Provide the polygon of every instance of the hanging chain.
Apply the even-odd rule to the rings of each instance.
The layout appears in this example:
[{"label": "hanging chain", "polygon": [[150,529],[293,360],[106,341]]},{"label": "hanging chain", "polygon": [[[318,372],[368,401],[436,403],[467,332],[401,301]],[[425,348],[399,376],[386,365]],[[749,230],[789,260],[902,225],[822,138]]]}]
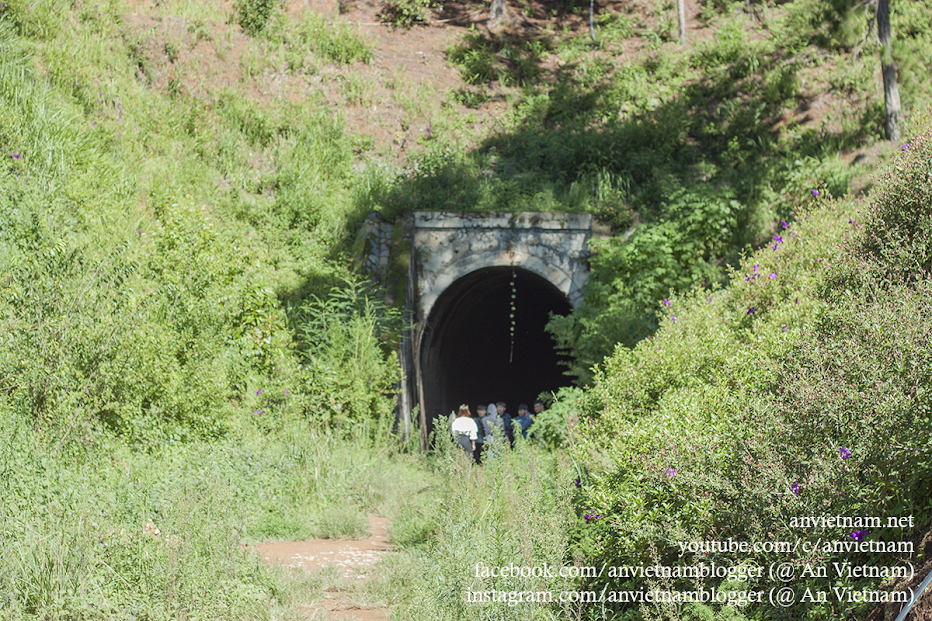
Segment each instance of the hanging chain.
[{"label": "hanging chain", "polygon": [[516,292],[516,272],[513,267],[510,286],[511,286],[510,315],[510,346],[509,363],[512,363],[513,358],[515,330]]}]

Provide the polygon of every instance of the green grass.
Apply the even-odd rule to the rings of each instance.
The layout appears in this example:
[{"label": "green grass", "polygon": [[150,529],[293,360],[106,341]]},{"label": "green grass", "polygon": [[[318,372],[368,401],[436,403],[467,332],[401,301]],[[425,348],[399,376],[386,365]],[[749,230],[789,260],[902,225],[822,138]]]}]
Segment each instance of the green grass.
[{"label": "green grass", "polygon": [[[146,57],[147,35],[131,32],[121,3],[13,2],[0,9],[0,386],[0,619],[291,617],[324,589],[344,588],[332,574],[305,576],[263,566],[241,544],[262,540],[364,535],[370,511],[391,517],[391,539],[402,548],[354,598],[393,605],[397,618],[579,618],[577,608],[465,606],[465,589],[538,589],[532,580],[472,580],[473,563],[562,564],[626,554],[637,537],[661,533],[671,515],[683,529],[736,521],[750,509],[740,503],[710,514],[699,493],[730,482],[704,476],[724,470],[698,456],[679,467],[693,495],[668,490],[663,472],[626,459],[670,448],[663,432],[713,441],[740,431],[746,403],[769,434],[755,449],[773,449],[773,399],[758,393],[775,381],[775,365],[791,353],[806,364],[780,367],[794,396],[808,392],[806,368],[822,374],[821,348],[839,348],[868,358],[886,350],[867,336],[872,321],[919,343],[929,292],[904,285],[855,304],[831,296],[866,284],[843,272],[846,288],[820,285],[831,244],[846,240],[848,204],[809,213],[811,190],[842,195],[862,169],[845,165],[840,154],[876,141],[882,111],[873,80],[877,51],[868,40],[856,60],[843,61],[861,39],[856,20],[822,20],[827,5],[797,2],[781,5],[762,23],[714,7],[703,12],[719,36],[686,51],[669,42],[670,22],[640,28],[634,16],[602,16],[599,47],[572,33],[548,33],[540,38],[467,36],[449,58],[473,84],[453,98],[476,107],[497,96],[511,109],[492,135],[469,143],[470,121],[449,107],[424,104],[431,87],[397,82],[393,94],[410,123],[432,123],[407,171],[376,161],[357,174],[355,155],[370,143],[348,134],[339,115],[312,93],[299,102],[250,99],[240,91],[267,72],[342,72],[348,102],[373,104],[360,68],[374,59],[374,48],[355,29],[326,23],[312,12],[293,22],[279,6],[239,3],[256,25],[241,62],[244,80],[212,92],[195,88],[183,38],[163,41],[157,54],[177,58],[170,69]],[[357,225],[372,210],[389,217],[409,209],[586,210],[624,230],[637,212],[644,225],[627,244],[612,239],[595,256],[586,302],[557,332],[584,382],[592,362],[659,329],[659,336],[630,351],[622,348],[602,367],[595,389],[562,393],[548,443],[576,442],[576,460],[523,443],[476,469],[443,439],[429,457],[389,440],[397,319],[351,276],[346,257]],[[894,31],[900,34],[904,102],[914,106],[928,98],[928,14],[919,4],[894,8]],[[824,67],[824,83],[856,104],[817,128],[784,123]],[[184,18],[187,36],[197,43],[233,16],[219,3],[161,3],[157,16]],[[852,503],[867,507],[885,476],[881,457],[841,488]],[[785,263],[768,248],[782,220],[808,236]],[[590,412],[599,399],[612,404],[599,423],[582,437],[566,434],[562,418]],[[783,442],[789,447],[771,473],[795,474],[808,445]],[[755,264],[794,283],[796,295],[749,279]],[[801,398],[799,438],[819,427],[819,407]],[[831,480],[800,469],[807,485],[828,500]],[[900,496],[900,510],[926,511],[928,498],[917,493]],[[616,62],[633,35],[649,40],[644,53]],[[921,246],[878,243],[877,256],[904,256]],[[880,380],[894,383],[918,378],[905,366]],[[594,509],[616,516],[589,527],[582,516]],[[711,295],[684,291],[732,281],[730,289]],[[860,417],[866,455],[878,439]],[[424,7],[415,3],[396,14],[406,21]],[[801,332],[816,326],[821,338],[806,345]],[[766,493],[752,486],[745,492],[766,507]],[[910,485],[927,490],[925,471]],[[548,74],[551,53],[564,65]],[[582,586],[550,580],[552,590]]]},{"label": "green grass", "polygon": [[343,538],[368,534],[367,512],[394,515],[434,478],[418,460],[392,451],[336,441],[295,419],[284,432],[271,434],[246,429],[222,441],[185,443],[169,441],[146,452],[134,451],[115,438],[93,431],[63,447],[49,446],[3,406],[2,446],[10,457],[4,461],[0,529],[5,543],[0,564],[3,609],[9,618],[105,618],[252,617],[292,612],[317,595],[323,576],[300,577],[262,565],[242,544],[278,539]]}]

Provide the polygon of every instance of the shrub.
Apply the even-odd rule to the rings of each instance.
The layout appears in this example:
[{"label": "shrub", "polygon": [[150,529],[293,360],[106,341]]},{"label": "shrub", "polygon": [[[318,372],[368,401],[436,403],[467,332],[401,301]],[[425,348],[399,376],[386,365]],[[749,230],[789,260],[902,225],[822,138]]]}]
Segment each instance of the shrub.
[{"label": "shrub", "polygon": [[372,60],[374,52],[372,46],[348,25],[338,22],[329,24],[319,15],[310,11],[306,11],[292,38],[288,32],[284,37],[286,41],[300,48],[310,47],[315,53],[335,63],[348,64],[359,61],[369,64]]},{"label": "shrub", "polygon": [[388,21],[396,27],[409,28],[417,23],[424,22],[429,18],[429,9],[439,5],[433,0],[386,0],[382,2],[382,7],[379,16]]},{"label": "shrub", "polygon": [[236,0],[233,7],[236,14],[236,21],[243,29],[248,34],[252,36],[258,36],[265,28],[273,11],[277,4],[277,0]]},{"label": "shrub", "polygon": [[578,418],[584,406],[582,402],[586,396],[582,389],[571,387],[564,387],[557,392],[550,407],[534,417],[534,422],[529,431],[529,435],[538,445],[547,450],[554,451],[566,448],[570,437],[570,429],[578,425]]},{"label": "shrub", "polygon": [[323,299],[314,296],[301,308],[300,329],[306,339],[304,352],[310,377],[311,391],[318,396],[311,414],[325,426],[342,435],[382,437],[390,431],[394,422],[395,386],[400,379],[400,371],[393,344],[397,344],[402,327],[399,310],[384,305],[374,293],[361,282],[347,279],[344,287],[332,289],[329,296]]},{"label": "shrub", "polygon": [[[621,347],[599,370],[577,436],[571,443],[588,472],[577,507],[604,515],[609,522],[577,535],[578,545],[599,562],[610,564],[695,564],[702,561],[728,564],[786,562],[827,564],[839,558],[838,552],[795,550],[791,553],[743,555],[679,555],[674,542],[712,539],[834,541],[905,541],[917,533],[908,529],[875,529],[860,533],[839,527],[795,528],[791,521],[795,516],[828,515],[895,517],[924,515],[932,506],[932,468],[925,466],[932,451],[932,397],[922,388],[930,383],[930,330],[925,320],[932,304],[932,285],[924,269],[930,250],[915,239],[928,216],[924,201],[929,191],[928,157],[921,149],[915,158],[899,157],[869,202],[816,200],[817,208],[800,214],[796,224],[782,225],[772,243],[741,262],[728,289],[714,293],[699,290],[663,302],[660,331],[633,349]],[[828,590],[832,587],[877,588],[877,581],[799,576],[796,589]],[[797,602],[795,610],[811,619],[841,613],[838,602]],[[893,565],[906,560],[904,554],[859,554],[851,562]],[[702,612],[689,606],[662,611],[661,618],[682,618]],[[882,238],[857,221],[890,221]],[[744,615],[765,614],[752,607]]]},{"label": "shrub", "polygon": [[656,324],[651,316],[657,301],[672,291],[683,291],[694,285],[709,286],[723,281],[724,269],[717,262],[733,243],[742,207],[730,192],[699,186],[688,191],[682,190],[673,193],[666,208],[670,221],[640,226],[629,240],[617,237],[597,246],[592,261],[592,274],[582,306],[567,317],[553,317],[547,328],[556,339],[558,347],[573,357],[569,372],[582,384],[591,378],[590,368],[611,352],[617,342],[630,347],[654,331]]},{"label": "shrub", "polygon": [[932,173],[932,136],[927,133],[911,139],[903,145],[902,152],[894,161],[893,165],[880,176],[877,186],[872,193],[871,205],[863,224],[866,236],[860,256],[866,262],[876,267],[872,270],[889,278],[904,279],[926,277],[932,269],[932,184],[929,180]]}]

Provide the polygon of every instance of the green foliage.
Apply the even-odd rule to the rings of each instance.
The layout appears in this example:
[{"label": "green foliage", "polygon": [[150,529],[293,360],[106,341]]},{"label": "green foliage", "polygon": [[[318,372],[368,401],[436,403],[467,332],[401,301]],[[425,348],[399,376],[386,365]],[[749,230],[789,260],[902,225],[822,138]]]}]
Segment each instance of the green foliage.
[{"label": "green foliage", "polygon": [[462,87],[451,92],[451,99],[455,102],[470,108],[479,108],[490,101],[491,97],[484,91],[480,89],[475,90],[466,87]]},{"label": "green foliage", "polygon": [[570,437],[570,430],[577,425],[579,416],[587,408],[584,404],[586,396],[582,389],[574,387],[564,387],[557,392],[551,405],[541,413],[535,415],[533,424],[529,430],[529,437],[536,441],[542,448],[551,451],[558,451],[567,447]]},{"label": "green foliage", "polygon": [[[312,291],[324,292],[344,269],[328,262],[326,254],[339,245],[352,209],[347,190],[352,150],[339,121],[315,108],[314,102],[257,107],[227,91],[214,101],[194,100],[179,92],[174,99],[136,88],[137,58],[107,37],[89,36],[78,61],[59,53],[66,43],[32,49],[18,38],[5,19],[0,19],[0,144],[4,155],[0,167],[0,258],[10,268],[0,284],[6,337],[0,344],[0,376],[16,413],[32,421],[47,436],[65,442],[99,426],[145,448],[166,441],[216,437],[229,433],[240,413],[234,405],[259,386],[283,382],[298,390],[303,377],[294,345],[294,328],[281,301],[287,297],[295,307]],[[68,27],[57,34],[66,38],[98,28],[98,22],[79,19],[64,9]],[[49,82],[37,78],[28,48],[41,55],[49,64]],[[85,77],[101,67],[107,66],[114,83],[104,88]],[[292,416],[313,404],[304,397],[292,401]],[[278,414],[262,422],[270,431],[284,423]],[[383,413],[385,397],[373,399]],[[75,72],[74,63],[89,67]]]},{"label": "green foliage", "polygon": [[63,7],[61,3],[55,1],[39,2],[28,2],[24,0],[7,0],[0,9],[0,19],[9,20],[13,25],[19,35],[40,40],[52,40],[59,33],[63,19]]},{"label": "green foliage", "polygon": [[438,2],[431,0],[383,0],[379,14],[382,19],[387,21],[396,27],[403,28],[409,28],[418,23],[426,22],[429,18],[431,8],[441,6]]},{"label": "green foliage", "polygon": [[327,23],[321,15],[311,11],[306,11],[299,22],[283,21],[274,29],[269,29],[264,33],[266,38],[286,46],[293,55],[293,60],[289,62],[290,69],[295,70],[304,65],[304,53],[309,49],[315,54],[333,63],[346,64],[357,62],[371,63],[373,56],[373,47],[348,25],[340,22]]},{"label": "green foliage", "polygon": [[255,37],[262,33],[268,23],[271,16],[277,4],[277,0],[236,0],[234,3],[234,10],[236,14],[236,21],[243,29],[248,34]]},{"label": "green foliage", "polygon": [[555,338],[559,348],[572,354],[573,361],[569,371],[581,384],[591,380],[590,369],[619,342],[631,347],[652,332],[656,325],[651,318],[658,300],[673,291],[684,291],[694,286],[709,287],[724,281],[725,271],[720,260],[734,245],[734,232],[744,207],[729,192],[700,185],[689,190],[681,189],[670,196],[666,211],[669,220],[639,227],[628,241],[615,237],[606,243],[595,246],[592,262],[592,280],[587,287],[585,301],[580,310],[565,317],[553,317],[547,328]]},{"label": "green foliage", "polygon": [[495,59],[494,52],[485,44],[479,35],[472,34],[461,44],[451,47],[448,53],[448,60],[457,67],[463,80],[470,84],[482,83],[490,81],[494,78],[493,65]]},{"label": "green foliage", "polygon": [[395,387],[401,376],[395,351],[402,328],[399,309],[385,306],[363,283],[348,280],[343,288],[334,288],[326,299],[314,297],[301,309],[301,331],[308,343],[304,351],[310,374],[310,384],[317,400],[312,415],[325,426],[333,428],[336,433],[350,435],[356,434],[382,436],[391,430],[394,421]]},{"label": "green foliage", "polygon": [[[606,564],[693,564],[710,558],[701,554],[680,557],[674,541],[714,539],[835,541],[851,540],[851,531],[839,528],[796,529],[790,519],[805,515],[921,516],[931,507],[929,461],[932,402],[920,387],[928,384],[928,327],[924,321],[932,296],[925,266],[930,250],[917,240],[928,216],[924,198],[929,186],[926,135],[910,141],[917,149],[898,156],[869,202],[816,200],[817,208],[798,214],[797,223],[782,226],[770,244],[741,262],[728,289],[711,293],[699,289],[664,304],[660,331],[633,349],[620,346],[598,371],[573,448],[588,474],[578,506],[590,508],[609,521],[577,536],[581,548]],[[803,549],[788,553],[719,554],[715,563],[813,562]],[[799,589],[827,590],[833,586],[877,588],[873,581],[848,578],[832,581],[810,575],[796,582]],[[837,602],[797,602],[797,611],[810,619],[840,614]],[[865,541],[904,541],[912,533],[897,529],[867,530]],[[854,561],[894,565],[905,557],[891,553],[856,557]],[[670,609],[661,618],[681,618],[691,612]],[[830,563],[839,554],[822,552],[819,563]],[[765,612],[752,607],[745,612],[752,617]],[[873,234],[885,222],[884,235]]]},{"label": "green foliage", "polygon": [[932,169],[932,145],[928,134],[923,134],[904,144],[900,155],[880,179],[872,195],[871,208],[864,223],[867,238],[861,253],[862,261],[866,262],[870,271],[887,278],[906,280],[927,276],[932,268],[932,185],[929,180]]},{"label": "green foliage", "polygon": [[[577,581],[560,577],[476,576],[477,562],[489,568],[513,565],[520,567],[561,567],[569,561],[565,531],[576,520],[568,501],[573,475],[568,464],[551,454],[537,450],[530,442],[520,442],[514,450],[504,447],[478,468],[449,437],[434,437],[437,453],[434,464],[436,479],[434,517],[436,532],[428,541],[411,549],[408,557],[415,565],[417,578],[411,585],[411,598],[400,603],[395,613],[404,619],[475,618],[478,609],[487,618],[516,619],[573,618],[577,610],[553,603],[467,602],[464,597],[466,591],[559,591],[573,588]],[[446,429],[444,422],[437,420],[434,429]]]},{"label": "green foliage", "polygon": [[540,75],[539,65],[548,52],[549,43],[545,38],[525,39],[509,35],[493,36],[481,35],[473,27],[461,42],[447,49],[447,60],[456,67],[464,81],[470,84],[486,86],[495,78],[503,85],[526,85]]}]

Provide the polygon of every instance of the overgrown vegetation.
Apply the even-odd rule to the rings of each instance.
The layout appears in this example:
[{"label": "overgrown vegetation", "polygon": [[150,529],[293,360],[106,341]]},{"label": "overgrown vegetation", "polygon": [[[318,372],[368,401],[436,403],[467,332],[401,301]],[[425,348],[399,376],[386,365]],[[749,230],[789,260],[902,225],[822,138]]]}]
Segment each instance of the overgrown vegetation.
[{"label": "overgrown vegetation", "polygon": [[[555,318],[549,329],[561,348],[575,360],[568,371],[582,385],[591,379],[591,370],[619,341],[630,347],[657,329],[654,306],[671,292],[724,284],[744,249],[764,243],[773,233],[773,223],[788,219],[815,187],[843,196],[859,171],[841,162],[838,155],[881,137],[883,102],[875,98],[878,49],[860,12],[836,5],[800,2],[748,12],[729,6],[710,5],[703,13],[706,26],[714,29],[714,35],[685,50],[627,13],[606,13],[601,16],[597,50],[585,34],[558,37],[552,33],[488,36],[472,33],[449,50],[449,59],[474,88],[455,95],[459,102],[474,106],[494,84],[525,86],[515,96],[511,124],[476,153],[464,154],[446,144],[437,144],[419,164],[418,171],[386,202],[394,209],[435,205],[450,209],[587,210],[613,225],[621,234],[638,214],[639,228],[631,238],[617,236],[599,249],[584,304],[567,318]],[[929,88],[908,77],[921,66],[931,24],[904,5],[892,18],[903,48],[903,80],[912,102],[929,102]],[[806,81],[847,102],[837,115],[818,126],[800,123],[793,117],[820,93],[805,87]],[[560,69],[547,71],[544,60],[555,55]],[[625,53],[633,39],[642,41],[638,54]]]},{"label": "overgrown vegetation", "polygon": [[[270,72],[293,77],[335,71],[347,106],[369,106],[368,83],[352,69],[374,60],[374,45],[353,27],[328,23],[310,11],[293,20],[278,2],[194,3],[157,9],[184,13],[180,38],[153,43],[127,25],[123,3],[11,2],[0,4],[0,585],[0,619],[293,617],[324,588],[344,588],[332,574],[301,575],[265,567],[243,545],[262,539],[358,536],[370,511],[391,516],[391,537],[401,548],[360,596],[393,605],[396,618],[769,618],[765,608],[510,605],[506,602],[466,603],[464,591],[600,588],[609,582],[474,578],[473,565],[675,564],[673,541],[692,539],[852,538],[840,529],[793,531],[789,517],[827,513],[917,517],[917,529],[866,532],[868,541],[899,541],[920,536],[930,514],[929,332],[932,146],[916,132],[869,197],[839,199],[862,170],[839,157],[878,139],[883,115],[874,77],[877,50],[858,11],[828,2],[801,0],[772,7],[708,4],[701,16],[716,35],[680,50],[664,8],[600,15],[597,43],[571,32],[467,34],[447,56],[468,84],[431,109],[420,85],[393,84],[406,118],[435,113],[406,172],[357,156],[372,149],[370,136],[352,136],[320,92],[261,100],[243,96],[244,85]],[[584,210],[613,225],[616,236],[595,248],[585,303],[549,325],[580,386],[562,389],[528,440],[474,468],[441,436],[426,457],[392,435],[397,342],[404,325],[383,294],[355,276],[345,256],[357,225],[370,210],[390,217],[407,209]],[[932,39],[927,2],[893,5],[904,102],[909,109],[927,101]],[[223,41],[211,26],[228,20],[249,33],[231,84],[203,91],[185,74],[184,55],[202,41]],[[477,108],[504,95],[510,112],[495,134],[469,149],[453,131],[465,122],[450,101]],[[816,83],[845,105],[822,125],[796,121],[813,98]],[[388,8],[399,26],[426,19],[428,4],[417,0]],[[712,558],[727,564],[814,561],[798,555]],[[831,618],[847,613],[833,603],[812,603],[796,617]],[[905,559],[892,554],[855,560],[894,565]],[[847,580],[842,586],[877,586],[877,581]],[[800,587],[829,588],[814,577]]]},{"label": "overgrown vegetation", "polygon": [[[928,133],[914,139],[879,182],[869,201],[816,199],[765,248],[743,260],[729,288],[715,293],[699,290],[673,299],[662,310],[661,331],[632,350],[622,347],[599,369],[575,452],[586,461],[585,504],[605,519],[593,528],[600,538],[586,543],[589,556],[611,565],[649,563],[679,565],[713,561],[734,566],[789,562],[802,566],[845,561],[873,566],[923,561],[916,536],[927,529],[932,511],[932,472],[925,465],[932,450],[928,368],[929,330],[924,318],[932,301],[924,231],[930,218],[929,176],[932,159]],[[728,553],[681,555],[676,542],[709,540],[806,541],[810,545],[770,554]],[[810,515],[876,516],[915,519],[914,528],[797,527],[792,519]],[[797,594],[811,590],[878,588],[879,580],[839,576],[802,575],[792,583]],[[825,551],[818,542],[912,542],[913,548],[884,553]],[[832,618],[848,603],[796,600],[792,618]],[[700,604],[671,604],[656,611],[664,619],[705,618],[717,607]],[[748,588],[747,581],[705,581],[725,591]],[[765,618],[768,605],[743,610],[739,618]],[[864,601],[852,611],[862,618],[873,605]],[[673,579],[665,588],[693,588]],[[636,607],[617,605],[614,609],[635,614]]]}]

